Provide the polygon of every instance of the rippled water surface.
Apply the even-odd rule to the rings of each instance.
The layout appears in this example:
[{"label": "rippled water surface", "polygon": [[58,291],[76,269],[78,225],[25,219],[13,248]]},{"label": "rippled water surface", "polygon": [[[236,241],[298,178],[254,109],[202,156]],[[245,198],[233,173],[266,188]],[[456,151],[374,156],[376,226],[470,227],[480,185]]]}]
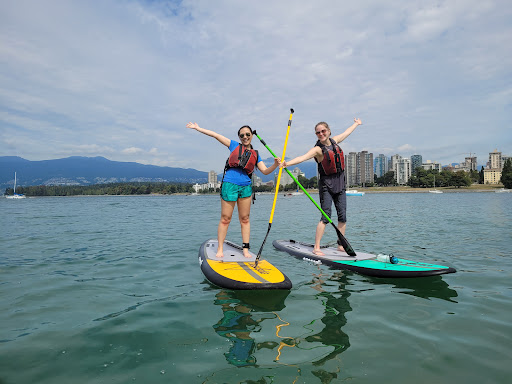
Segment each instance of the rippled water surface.
[{"label": "rippled water surface", "polygon": [[[390,253],[406,258],[456,267],[457,274],[415,279],[390,279],[372,278],[300,261],[272,248],[272,240],[280,238],[312,241],[319,213],[306,196],[279,197],[270,234],[262,255],[289,276],[294,286],[290,292],[237,292],[211,286],[201,273],[196,255],[203,240],[215,237],[220,209],[219,196],[158,196],[31,198],[17,201],[0,199],[1,227],[0,246],[0,383],[251,383],[508,383],[511,377],[512,335],[511,317],[512,309],[512,194],[480,193],[387,193],[348,198],[348,238],[355,250]],[[257,252],[267,231],[273,195],[260,195],[251,209],[252,250]],[[241,244],[237,214],[228,233],[228,239]],[[325,242],[336,241],[335,231],[329,226],[324,237]]]}]

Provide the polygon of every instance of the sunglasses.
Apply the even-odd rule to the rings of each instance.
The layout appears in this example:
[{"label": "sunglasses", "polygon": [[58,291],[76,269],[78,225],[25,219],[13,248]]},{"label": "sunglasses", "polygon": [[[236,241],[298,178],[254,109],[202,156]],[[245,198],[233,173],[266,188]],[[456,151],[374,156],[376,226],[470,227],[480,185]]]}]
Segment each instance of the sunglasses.
[{"label": "sunglasses", "polygon": [[323,129],[319,131],[314,132],[316,133],[316,135],[324,134],[328,131],[325,129]]},{"label": "sunglasses", "polygon": [[243,133],[239,135],[240,139],[243,139],[244,137],[244,136],[248,138],[251,136],[251,133],[247,133],[243,134]]}]

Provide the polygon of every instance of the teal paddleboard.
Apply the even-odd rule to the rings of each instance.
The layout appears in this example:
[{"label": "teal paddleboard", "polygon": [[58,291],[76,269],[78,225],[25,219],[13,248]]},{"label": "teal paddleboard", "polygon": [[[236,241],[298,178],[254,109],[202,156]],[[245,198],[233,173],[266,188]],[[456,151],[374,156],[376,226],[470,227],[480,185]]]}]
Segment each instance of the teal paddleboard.
[{"label": "teal paddleboard", "polygon": [[326,247],[322,248],[323,256],[317,255],[313,253],[313,245],[292,240],[276,240],[272,243],[276,249],[286,252],[300,259],[330,266],[335,268],[353,271],[363,275],[381,277],[421,277],[438,275],[452,273],[456,273],[455,269],[451,267],[409,260],[396,257],[392,259],[388,256],[357,252],[357,256],[350,256],[346,253],[337,250],[337,247]]}]

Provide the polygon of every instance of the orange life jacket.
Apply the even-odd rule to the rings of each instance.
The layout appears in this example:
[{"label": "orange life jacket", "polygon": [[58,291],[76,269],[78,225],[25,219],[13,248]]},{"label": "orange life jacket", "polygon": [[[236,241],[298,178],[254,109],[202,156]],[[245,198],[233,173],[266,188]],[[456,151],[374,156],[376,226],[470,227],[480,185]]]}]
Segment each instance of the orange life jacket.
[{"label": "orange life jacket", "polygon": [[318,170],[321,175],[329,175],[337,173],[338,174],[344,171],[345,167],[344,159],[344,155],[342,150],[332,138],[329,138],[333,149],[329,149],[318,140],[316,146],[320,147],[324,156],[322,161],[318,162],[315,157],[318,164]]},{"label": "orange life jacket", "polygon": [[250,177],[255,169],[257,163],[258,155],[258,151],[253,149],[247,149],[240,143],[237,148],[236,148],[231,152],[229,157],[226,162],[226,169],[235,167],[242,168]]}]

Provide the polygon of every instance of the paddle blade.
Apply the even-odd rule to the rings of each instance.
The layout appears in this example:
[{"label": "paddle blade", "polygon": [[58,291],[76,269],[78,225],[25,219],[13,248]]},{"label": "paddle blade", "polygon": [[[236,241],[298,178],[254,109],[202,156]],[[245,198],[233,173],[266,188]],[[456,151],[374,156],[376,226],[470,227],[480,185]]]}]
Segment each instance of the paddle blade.
[{"label": "paddle blade", "polygon": [[335,228],[338,238],[338,244],[343,246],[343,249],[344,247],[346,253],[351,256],[356,256],[356,254],[346,238],[344,236],[339,230],[334,223],[331,222],[331,225]]}]

